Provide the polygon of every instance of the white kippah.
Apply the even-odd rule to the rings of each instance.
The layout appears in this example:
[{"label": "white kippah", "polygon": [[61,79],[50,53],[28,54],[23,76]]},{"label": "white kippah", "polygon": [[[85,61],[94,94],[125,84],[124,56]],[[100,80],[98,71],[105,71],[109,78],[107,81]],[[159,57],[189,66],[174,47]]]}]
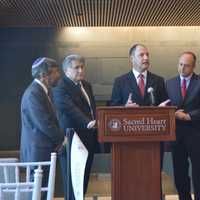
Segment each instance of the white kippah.
[{"label": "white kippah", "polygon": [[32,69],[36,68],[36,67],[40,66],[40,64],[44,62],[46,58],[44,57],[36,59],[32,65]]}]

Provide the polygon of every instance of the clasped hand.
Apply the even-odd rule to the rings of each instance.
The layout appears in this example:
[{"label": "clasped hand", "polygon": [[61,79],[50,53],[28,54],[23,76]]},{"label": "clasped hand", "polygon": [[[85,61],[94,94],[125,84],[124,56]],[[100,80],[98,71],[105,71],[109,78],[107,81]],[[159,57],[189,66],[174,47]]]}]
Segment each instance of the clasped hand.
[{"label": "clasped hand", "polygon": [[190,121],[191,119],[190,115],[186,113],[185,113],[183,109],[180,109],[176,111],[175,114],[176,119],[182,120],[185,121]]}]

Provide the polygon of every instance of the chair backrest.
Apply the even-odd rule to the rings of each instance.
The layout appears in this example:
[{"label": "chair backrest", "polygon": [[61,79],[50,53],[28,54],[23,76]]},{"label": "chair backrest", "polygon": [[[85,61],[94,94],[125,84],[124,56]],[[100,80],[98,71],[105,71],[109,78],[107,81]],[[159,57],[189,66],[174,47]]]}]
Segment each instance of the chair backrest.
[{"label": "chair backrest", "polygon": [[[14,197],[11,198],[17,200],[22,200],[23,198],[23,194],[28,195],[30,196],[32,193],[32,200],[40,200],[41,198],[41,192],[47,191],[47,200],[53,200],[55,183],[56,165],[56,153],[51,153],[51,159],[50,161],[40,162],[26,162],[22,163],[18,162],[11,162],[13,163],[3,161],[2,163],[0,160],[0,168],[2,172],[3,170],[3,180],[0,180],[0,200],[6,200],[6,194],[8,194],[12,193]],[[42,169],[45,165],[50,167],[49,172],[48,185],[43,187],[42,184]],[[30,178],[31,169],[32,167],[36,168],[34,171],[34,181],[31,181]],[[13,178],[13,173],[10,171],[14,172],[14,176]],[[12,178],[11,176],[12,173]]]}]

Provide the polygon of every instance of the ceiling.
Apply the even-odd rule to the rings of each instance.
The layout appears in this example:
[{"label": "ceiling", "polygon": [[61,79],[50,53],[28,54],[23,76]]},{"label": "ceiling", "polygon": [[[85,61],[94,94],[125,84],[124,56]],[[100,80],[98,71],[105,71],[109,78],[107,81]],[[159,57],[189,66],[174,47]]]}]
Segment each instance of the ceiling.
[{"label": "ceiling", "polygon": [[52,27],[75,26],[200,26],[200,0],[0,0],[0,27]]}]

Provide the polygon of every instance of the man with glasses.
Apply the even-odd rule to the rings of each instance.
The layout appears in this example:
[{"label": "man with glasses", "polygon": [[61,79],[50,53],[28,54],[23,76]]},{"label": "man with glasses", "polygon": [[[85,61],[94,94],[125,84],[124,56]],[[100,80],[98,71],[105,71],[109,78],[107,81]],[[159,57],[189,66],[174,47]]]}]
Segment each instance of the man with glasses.
[{"label": "man with glasses", "polygon": [[174,174],[175,183],[179,196],[179,200],[192,200],[191,193],[191,183],[189,175],[189,160],[190,158],[192,169],[192,176],[194,191],[195,200],[200,200],[200,161],[199,157],[200,153],[200,80],[199,76],[194,73],[196,62],[196,55],[192,52],[185,52],[180,55],[178,66],[178,72],[179,74],[175,77],[167,81],[166,84],[167,91],[172,105],[177,107],[177,110],[175,114],[176,120],[176,141],[171,144],[172,151]]}]

